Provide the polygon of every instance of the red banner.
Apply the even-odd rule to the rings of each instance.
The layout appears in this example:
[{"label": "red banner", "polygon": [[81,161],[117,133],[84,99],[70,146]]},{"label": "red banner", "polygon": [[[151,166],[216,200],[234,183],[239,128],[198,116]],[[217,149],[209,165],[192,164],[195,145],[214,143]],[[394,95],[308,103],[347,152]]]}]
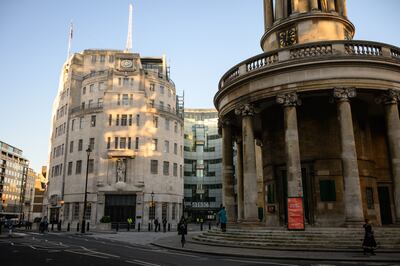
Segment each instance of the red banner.
[{"label": "red banner", "polygon": [[293,197],[288,199],[287,203],[288,202],[287,206],[288,212],[288,229],[291,230],[305,230],[304,219],[303,201],[302,197]]}]

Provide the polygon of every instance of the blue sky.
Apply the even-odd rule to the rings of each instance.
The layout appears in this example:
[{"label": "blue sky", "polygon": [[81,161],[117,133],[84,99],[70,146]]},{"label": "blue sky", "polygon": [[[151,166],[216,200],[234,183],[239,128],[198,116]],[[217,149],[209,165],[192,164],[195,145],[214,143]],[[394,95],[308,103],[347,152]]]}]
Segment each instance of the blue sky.
[{"label": "blue sky", "polygon": [[[133,50],[144,56],[159,56],[166,54],[171,66],[171,75],[177,87],[178,94],[185,90],[185,106],[190,108],[213,107],[212,99],[217,89],[218,80],[230,67],[247,58],[261,53],[259,42],[263,32],[262,0],[84,0],[0,0],[0,104],[1,108],[0,139],[23,150],[25,155],[31,162],[31,167],[38,171],[47,161],[48,144],[52,103],[56,93],[61,66],[66,58],[68,30],[71,19],[75,25],[72,51],[76,52],[92,48],[124,49],[126,38],[129,3],[133,3],[134,15]],[[400,0],[347,0],[349,17],[356,27],[356,39],[380,41],[400,46],[400,33],[398,35]]]}]

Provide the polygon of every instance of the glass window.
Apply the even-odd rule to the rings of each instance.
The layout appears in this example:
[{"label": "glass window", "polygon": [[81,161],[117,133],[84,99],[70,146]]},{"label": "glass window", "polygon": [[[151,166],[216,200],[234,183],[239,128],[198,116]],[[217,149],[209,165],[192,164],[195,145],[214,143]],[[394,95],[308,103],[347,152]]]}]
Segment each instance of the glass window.
[{"label": "glass window", "polygon": [[80,160],[79,159],[76,163],[76,174],[81,174],[82,166],[82,161]]},{"label": "glass window", "polygon": [[158,174],[158,160],[151,160],[151,174]]},{"label": "glass window", "polygon": [[109,126],[113,125],[112,124],[112,114],[109,114]]},{"label": "glass window", "polygon": [[86,87],[83,87],[82,92],[83,95],[87,94],[86,93]]},{"label": "glass window", "polygon": [[88,169],[88,173],[93,173],[94,171],[94,159],[89,159]]},{"label": "glass window", "polygon": [[100,62],[103,62],[101,63],[105,62],[105,55],[100,55]]},{"label": "glass window", "polygon": [[164,153],[169,153],[169,141],[164,141]]},{"label": "glass window", "polygon": [[129,78],[123,78],[123,86],[128,86],[129,84]]},{"label": "glass window", "polygon": [[158,128],[158,117],[157,116],[153,116],[153,126],[156,128]]},{"label": "glass window", "polygon": [[165,130],[169,130],[170,128],[170,119],[166,118],[165,119]]},{"label": "glass window", "polygon": [[68,162],[67,175],[71,175],[72,173],[73,162]]},{"label": "glass window", "polygon": [[177,143],[174,143],[174,154],[177,155]]},{"label": "glass window", "polygon": [[90,220],[91,212],[91,204],[89,203],[87,203],[85,211],[85,220]]},{"label": "glass window", "polygon": [[129,116],[128,125],[131,126],[132,124],[133,115],[132,117],[131,113]]},{"label": "glass window", "polygon": [[73,214],[72,219],[74,220],[78,220],[79,218],[79,208],[80,206],[78,202],[74,202],[76,203],[73,203]]},{"label": "glass window", "polygon": [[116,122],[116,126],[119,126],[119,114],[117,114]]},{"label": "glass window", "polygon": [[107,149],[110,149],[111,142],[111,138],[109,136],[107,139]]},{"label": "glass window", "polygon": [[89,145],[91,150],[93,151],[94,150],[95,138],[90,138],[89,141]]},{"label": "glass window", "polygon": [[74,142],[73,140],[72,142],[71,140],[69,150],[71,154],[73,152]]},{"label": "glass window", "polygon": [[171,219],[174,220],[176,219],[176,203],[173,203],[172,206],[172,210]]},{"label": "glass window", "polygon": [[79,139],[78,144],[78,151],[82,151],[83,145],[83,139]]},{"label": "glass window", "polygon": [[113,63],[114,61],[114,56],[113,55],[109,55],[108,59],[109,63]]},{"label": "glass window", "polygon": [[121,137],[120,140],[120,147],[118,148],[122,149],[126,149],[126,138],[125,137]]},{"label": "glass window", "polygon": [[136,116],[136,126],[140,126],[140,116],[138,113]]},{"label": "glass window", "polygon": [[177,175],[178,170],[177,167],[178,169],[177,164],[178,163],[174,163],[173,166],[173,176],[177,177],[178,173]]},{"label": "glass window", "polygon": [[135,142],[135,149],[138,150],[139,148],[139,137],[136,137]]},{"label": "glass window", "polygon": [[103,98],[98,98],[97,107],[102,107],[103,105]]},{"label": "glass window", "polygon": [[118,137],[115,137],[115,139],[114,143],[115,149],[118,149]]},{"label": "glass window", "polygon": [[152,151],[157,151],[158,150],[158,146],[157,148],[158,144],[158,140],[157,139],[153,139],[152,142]]},{"label": "glass window", "polygon": [[71,126],[71,131],[75,131],[74,130],[75,119],[72,119]]},{"label": "glass window", "polygon": [[131,149],[131,137],[128,137],[128,149]]},{"label": "glass window", "polygon": [[168,203],[164,202],[162,204],[162,219],[167,219],[167,213],[168,207]]},{"label": "glass window", "polygon": [[168,161],[164,161],[163,164],[163,174],[165,175],[169,175],[169,163]]},{"label": "glass window", "polygon": [[83,117],[80,117],[79,120],[79,128],[82,129],[83,129]]},{"label": "glass window", "polygon": [[122,97],[123,106],[124,105],[126,106],[129,105],[129,99],[128,94],[123,94]]},{"label": "glass window", "polygon": [[96,55],[92,55],[91,57],[91,61],[92,63],[96,63]]},{"label": "glass window", "polygon": [[96,115],[92,115],[91,118],[91,127],[95,127],[96,125]]},{"label": "glass window", "polygon": [[335,180],[320,180],[320,198],[322,202],[335,201],[336,201],[336,197]]},{"label": "glass window", "polygon": [[121,126],[127,126],[127,115],[121,115]]},{"label": "glass window", "polygon": [[155,90],[155,84],[151,83],[149,89],[150,91],[154,92]]},{"label": "glass window", "polygon": [[164,92],[164,86],[160,86],[160,94],[162,94],[163,96]]},{"label": "glass window", "polygon": [[94,92],[94,84],[91,84],[90,87],[90,93]]}]

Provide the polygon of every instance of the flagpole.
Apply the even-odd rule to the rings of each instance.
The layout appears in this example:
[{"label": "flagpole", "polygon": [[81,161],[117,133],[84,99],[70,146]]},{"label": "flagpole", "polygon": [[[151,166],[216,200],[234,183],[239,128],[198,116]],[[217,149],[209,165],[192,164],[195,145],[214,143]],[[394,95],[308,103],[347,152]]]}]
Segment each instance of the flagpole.
[{"label": "flagpole", "polygon": [[71,45],[73,37],[73,24],[71,20],[70,26],[68,38],[68,46],[67,57],[67,61],[70,58],[71,54]]}]

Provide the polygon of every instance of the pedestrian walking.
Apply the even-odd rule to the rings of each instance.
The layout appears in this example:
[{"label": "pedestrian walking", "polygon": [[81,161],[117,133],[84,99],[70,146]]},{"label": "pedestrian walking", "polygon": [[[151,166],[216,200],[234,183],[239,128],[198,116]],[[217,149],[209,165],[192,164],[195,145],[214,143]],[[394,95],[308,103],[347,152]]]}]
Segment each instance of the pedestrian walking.
[{"label": "pedestrian walking", "polygon": [[186,220],[183,215],[182,216],[178,224],[178,235],[181,235],[181,242],[182,248],[183,248],[186,241],[185,238],[186,233],[187,235],[187,224]]},{"label": "pedestrian walking", "polygon": [[8,233],[8,237],[12,237],[13,225],[14,227],[13,221],[10,219],[9,218],[6,222],[7,227],[9,231]]},{"label": "pedestrian walking", "polygon": [[365,224],[363,225],[365,232],[364,238],[362,246],[364,251],[364,255],[368,254],[366,253],[368,252],[372,254],[370,255],[376,255],[374,251],[377,245],[374,237],[374,233],[372,229],[372,226],[369,220],[367,219],[365,219]]},{"label": "pedestrian walking", "polygon": [[219,221],[221,225],[221,228],[222,232],[226,232],[226,227],[227,219],[225,207],[223,206],[221,210],[218,213]]},{"label": "pedestrian walking", "polygon": [[167,221],[168,220],[164,217],[162,221],[163,227],[163,232],[166,233]]},{"label": "pedestrian walking", "polygon": [[155,232],[159,231],[158,230],[159,222],[157,217],[154,221],[155,228]]}]

